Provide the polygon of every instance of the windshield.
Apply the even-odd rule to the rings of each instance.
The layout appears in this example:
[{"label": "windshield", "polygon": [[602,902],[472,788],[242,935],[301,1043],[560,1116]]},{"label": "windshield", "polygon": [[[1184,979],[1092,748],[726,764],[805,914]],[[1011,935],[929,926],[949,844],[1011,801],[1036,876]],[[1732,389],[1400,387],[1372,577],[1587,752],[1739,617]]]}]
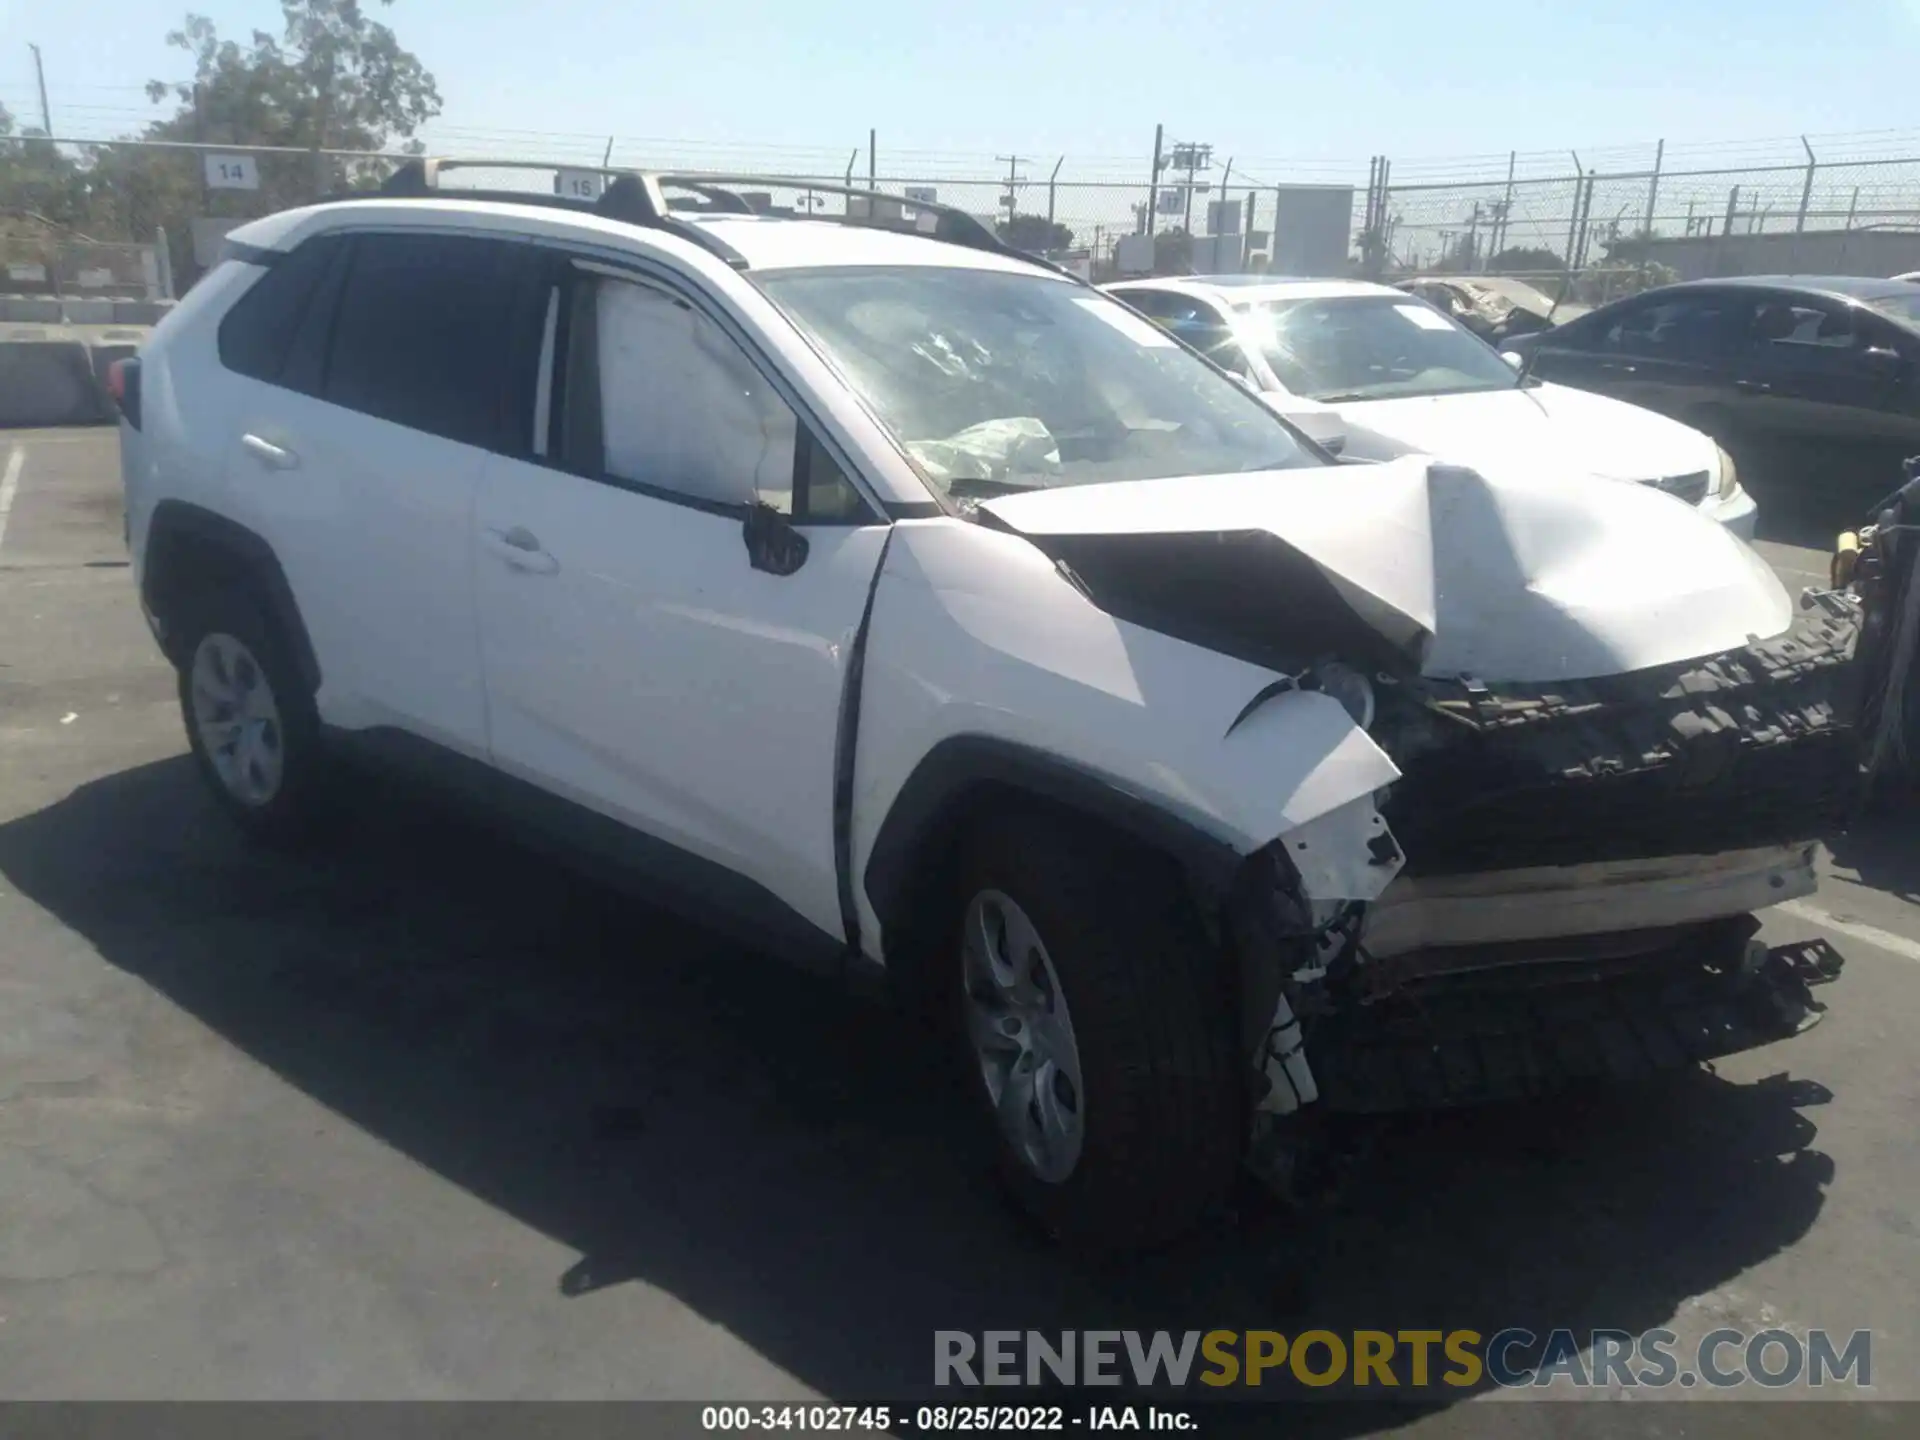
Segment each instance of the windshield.
[{"label": "windshield", "polygon": [[1912,295],[1895,295],[1876,297],[1866,302],[1870,308],[1912,328],[1920,328],[1920,286],[1916,286]]},{"label": "windshield", "polygon": [[753,279],[837,368],[937,491],[980,498],[1013,489],[1293,467],[1320,463],[1268,407],[1125,307],[1088,288],[1042,274],[913,266],[758,273]]},{"label": "windshield", "polygon": [[1422,301],[1403,296],[1365,295],[1263,301],[1250,305],[1240,317],[1250,342],[1256,345],[1287,391],[1321,401],[1364,400],[1514,388],[1517,375],[1494,351],[1459,324]]}]

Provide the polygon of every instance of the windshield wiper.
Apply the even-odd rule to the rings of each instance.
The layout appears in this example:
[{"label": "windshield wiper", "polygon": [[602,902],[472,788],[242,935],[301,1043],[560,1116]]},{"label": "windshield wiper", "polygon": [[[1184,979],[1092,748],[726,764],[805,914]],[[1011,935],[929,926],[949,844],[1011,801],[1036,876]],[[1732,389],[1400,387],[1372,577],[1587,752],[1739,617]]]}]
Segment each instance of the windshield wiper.
[{"label": "windshield wiper", "polygon": [[1041,483],[1009,479],[991,479],[979,477],[956,477],[946,482],[949,495],[973,493],[989,498],[1001,495],[1033,490],[1046,487]]},{"label": "windshield wiper", "polygon": [[1309,397],[1321,403],[1339,403],[1361,401],[1371,398],[1366,392],[1354,391],[1347,391],[1313,396]]}]

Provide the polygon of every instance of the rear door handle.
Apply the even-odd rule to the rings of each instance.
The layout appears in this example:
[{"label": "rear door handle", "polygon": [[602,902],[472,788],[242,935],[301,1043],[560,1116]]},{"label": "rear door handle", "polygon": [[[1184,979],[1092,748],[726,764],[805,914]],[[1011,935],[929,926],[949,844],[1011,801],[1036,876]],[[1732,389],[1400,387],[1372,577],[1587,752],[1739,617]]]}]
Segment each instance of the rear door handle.
[{"label": "rear door handle", "polygon": [[1738,379],[1733,382],[1734,388],[1743,392],[1764,394],[1771,392],[1773,388],[1770,383],[1747,379]]},{"label": "rear door handle", "polygon": [[514,526],[507,529],[487,529],[484,539],[488,549],[510,567],[531,573],[550,574],[557,572],[560,567],[557,559],[542,548],[539,539],[523,526]]},{"label": "rear door handle", "polygon": [[1598,368],[1612,373],[1631,374],[1636,373],[1637,367],[1632,364],[1620,362],[1601,362]]},{"label": "rear door handle", "polygon": [[263,467],[278,470],[291,470],[299,467],[299,458],[296,453],[257,434],[249,432],[242,435],[241,444]]}]

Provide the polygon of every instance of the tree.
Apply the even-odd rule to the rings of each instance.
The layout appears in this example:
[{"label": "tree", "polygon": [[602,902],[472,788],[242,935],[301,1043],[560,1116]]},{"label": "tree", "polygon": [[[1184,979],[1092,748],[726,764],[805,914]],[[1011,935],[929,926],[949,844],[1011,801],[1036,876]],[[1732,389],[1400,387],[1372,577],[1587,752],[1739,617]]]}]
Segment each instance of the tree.
[{"label": "tree", "polygon": [[305,203],[341,184],[369,185],[385,172],[377,165],[315,161],[314,148],[381,150],[395,146],[417,151],[411,137],[441,109],[435,80],[416,56],[401,47],[391,27],[370,20],[360,0],[282,0],[283,32],[279,38],[256,29],[246,45],[221,38],[211,20],[191,13],[167,41],[193,58],[191,79],[151,81],[146,88],[153,103],[174,102],[172,113],[144,128],[139,139],[295,149],[307,154],[257,154],[258,193],[206,191],[199,153],[130,146],[98,148],[77,168],[79,194],[71,213],[52,217],[102,236],[146,241],[164,228],[177,264],[192,254],[190,221],[199,214],[254,215]]},{"label": "tree", "polygon": [[1488,273],[1559,271],[1564,268],[1564,260],[1548,248],[1533,246],[1521,246],[1504,249],[1490,257],[1485,267]]},{"label": "tree", "polygon": [[1034,253],[1041,253],[1071,249],[1075,237],[1068,227],[1036,214],[1016,214],[1011,220],[997,222],[996,228],[1001,239],[1019,249]]},{"label": "tree", "polygon": [[195,60],[192,80],[148,82],[148,95],[157,103],[172,95],[181,106],[174,116],[149,128],[148,137],[344,149],[384,149],[397,137],[409,137],[440,112],[441,100],[434,79],[417,57],[400,46],[392,28],[368,19],[358,0],[282,0],[284,34],[278,42],[266,32],[254,30],[249,48],[219,38],[212,20],[190,13],[181,29],[168,34],[168,45],[185,51]]},{"label": "tree", "polygon": [[39,127],[17,129],[14,117],[4,105],[0,107],[0,154],[0,234],[46,240],[52,230],[68,229],[85,207],[86,186],[76,165],[47,139]]}]

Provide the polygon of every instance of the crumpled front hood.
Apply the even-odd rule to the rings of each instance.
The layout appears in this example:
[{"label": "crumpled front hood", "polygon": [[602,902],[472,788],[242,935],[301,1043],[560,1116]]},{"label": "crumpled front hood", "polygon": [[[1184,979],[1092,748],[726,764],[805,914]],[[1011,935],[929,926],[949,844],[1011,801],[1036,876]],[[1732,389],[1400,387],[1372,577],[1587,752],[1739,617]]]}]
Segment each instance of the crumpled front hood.
[{"label": "crumpled front hood", "polygon": [[1551,384],[1464,394],[1391,398],[1343,403],[1340,413],[1410,447],[1448,462],[1476,467],[1525,463],[1571,469],[1609,479],[1642,482],[1702,471],[1717,474],[1718,460],[1712,439],[1661,414],[1603,396]]},{"label": "crumpled front hood", "polygon": [[[1794,613],[1787,592],[1760,557],[1712,521],[1656,490],[1489,464],[1478,471],[1409,457],[1382,464],[1059,487],[995,499],[981,506],[995,521],[1040,543],[1128,537],[1128,565],[1153,566],[1149,536],[1176,537],[1187,546],[1206,537],[1273,537],[1272,566],[1314,567],[1358,617],[1434,676],[1467,674],[1489,680],[1541,682],[1619,674],[1713,654],[1785,631]],[[1281,633],[1290,617],[1274,612],[1270,624]],[[1155,603],[1168,604],[1163,583]]]}]

